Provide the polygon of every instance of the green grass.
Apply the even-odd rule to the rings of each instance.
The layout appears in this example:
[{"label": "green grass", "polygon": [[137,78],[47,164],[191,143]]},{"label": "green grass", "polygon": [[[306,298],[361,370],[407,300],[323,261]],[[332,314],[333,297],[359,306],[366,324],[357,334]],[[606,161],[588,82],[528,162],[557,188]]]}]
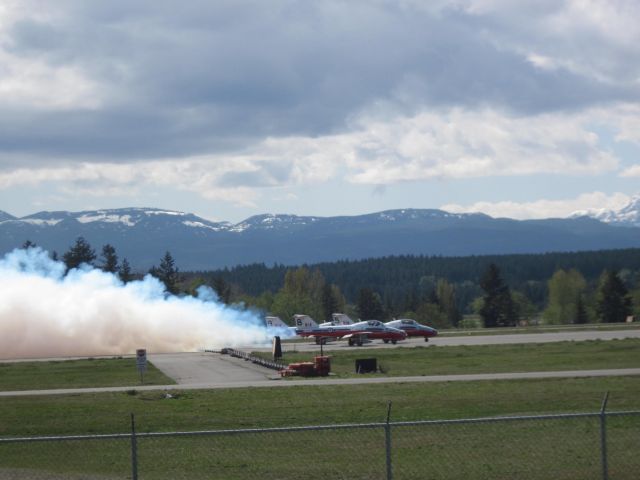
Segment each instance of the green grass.
[{"label": "green grass", "polygon": [[[610,378],[421,383],[345,386],[298,386],[287,388],[256,388],[204,391],[182,391],[167,399],[162,392],[86,394],[40,397],[0,397],[0,436],[49,435],[128,432],[130,412],[136,413],[137,432],[269,427],[321,424],[379,422],[385,420],[387,403],[391,400],[393,421],[598,411],[605,390],[610,392],[610,410],[640,409],[640,379],[636,377]],[[384,435],[382,429],[239,435],[219,437],[140,438],[138,445],[140,478],[205,478],[238,479],[271,475],[282,479],[315,478],[384,478]],[[597,476],[597,425],[592,422],[497,425],[469,425],[458,427],[404,427],[395,431],[393,438],[396,478],[423,478],[426,470],[435,478],[455,478],[462,474],[471,479],[520,478],[547,479],[552,470],[554,478],[584,478]],[[125,478],[128,474],[129,442],[125,440],[0,445],[0,472],[23,468],[71,474],[90,473]],[[608,437],[619,444],[613,454],[628,451],[637,437],[637,424],[617,426]],[[624,471],[634,472],[638,460],[625,458]],[[628,473],[615,478],[635,478]]]},{"label": "green grass", "polygon": [[439,336],[447,337],[466,336],[507,335],[508,334],[527,334],[546,333],[565,332],[588,331],[606,331],[635,330],[640,329],[640,323],[610,323],[608,324],[561,325],[545,325],[514,327],[483,328],[465,329],[453,329],[439,330]]},{"label": "green grass", "polygon": [[[359,358],[376,358],[383,372],[375,375],[380,376],[407,376],[547,371],[597,369],[640,367],[640,339],[622,339],[624,340],[567,342],[531,344],[495,345],[431,347],[369,349],[364,350],[352,349],[345,351],[330,351],[332,373],[339,377],[355,377],[355,360]],[[306,361],[313,361],[314,354],[287,351],[283,360],[287,363]],[[256,355],[269,358],[271,354],[262,352],[252,352]]]},{"label": "green grass", "polygon": [[[0,437],[119,433],[129,431],[131,412],[136,416],[137,432],[187,431],[379,422],[385,420],[388,402],[392,402],[391,421],[430,420],[598,411],[605,391],[610,391],[609,410],[640,410],[640,377],[606,377],[527,380],[322,386],[299,384],[285,388],[172,391],[170,397],[161,391],[139,391],[51,396],[0,397]],[[460,478],[490,480],[498,478],[562,479],[595,478],[599,475],[598,451],[599,429],[597,418],[446,426],[396,427],[393,432],[394,478],[421,479],[428,471],[431,478]],[[325,431],[163,438],[140,438],[138,444],[140,478],[205,478],[238,479],[272,476],[283,479],[384,478],[384,433],[381,428]],[[628,367],[640,364],[640,339],[542,344],[352,350],[332,353],[333,367],[342,376],[351,376],[355,358],[374,356],[391,375],[403,375]],[[58,474],[58,478],[128,478],[130,445],[128,439],[102,441],[13,444],[0,444],[0,478],[39,478],[43,472]],[[640,417],[616,417],[608,420],[612,478],[633,479],[640,466],[639,457],[628,454],[636,448]],[[35,362],[35,369],[13,370],[13,383],[33,388],[33,383],[71,381],[65,370],[75,371],[76,381],[97,380],[99,360],[48,363]],[[137,375],[132,360],[106,360],[100,380],[127,384]],[[287,361],[310,360],[313,354],[287,354]],[[112,371],[123,370],[124,380]]]},{"label": "green grass", "polygon": [[412,383],[341,386],[299,386],[287,388],[256,388],[202,391],[196,390],[172,392],[173,398],[165,398],[164,392],[154,391],[131,393],[120,392],[92,394],[10,397],[0,398],[0,436],[45,435],[88,433],[114,433],[128,430],[130,413],[136,413],[139,431],[159,431],[266,427],[297,425],[382,421],[385,417],[387,401],[393,401],[392,420],[438,419],[551,412],[598,411],[604,391],[610,391],[610,406],[614,409],[640,409],[640,378],[634,377],[561,379],[464,382]]},{"label": "green grass", "polygon": [[[41,361],[0,363],[0,391],[9,391],[43,389],[101,387],[136,385],[140,383],[140,376],[136,368],[135,358],[101,358],[97,359],[67,360],[63,361]],[[163,385],[176,383],[147,361],[147,370],[144,376],[144,385]]]}]

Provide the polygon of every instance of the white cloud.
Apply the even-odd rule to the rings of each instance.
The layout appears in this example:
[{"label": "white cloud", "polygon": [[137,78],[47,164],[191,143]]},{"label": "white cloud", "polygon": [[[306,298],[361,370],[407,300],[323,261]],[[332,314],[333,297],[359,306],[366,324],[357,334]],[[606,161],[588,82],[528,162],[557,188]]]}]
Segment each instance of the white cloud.
[{"label": "white cloud", "polygon": [[552,200],[542,199],[529,202],[515,202],[511,201],[491,202],[476,202],[469,205],[447,204],[440,206],[442,210],[454,213],[465,213],[482,212],[494,217],[503,217],[521,219],[552,218],[562,218],[567,217],[579,211],[602,209],[607,210],[616,210],[621,208],[629,202],[631,197],[622,193],[614,193],[609,195],[602,192],[584,193],[573,199]]},{"label": "white cloud", "polygon": [[640,165],[634,165],[630,167],[621,172],[620,176],[625,177],[640,177]]},{"label": "white cloud", "polygon": [[64,65],[52,66],[40,60],[35,60],[20,58],[0,50],[0,106],[42,109],[69,109],[73,108],[88,109],[98,109],[102,104],[102,97],[98,85],[78,68],[70,65]]},{"label": "white cloud", "polygon": [[618,132],[616,136],[616,141],[629,141],[640,145],[640,104],[625,104],[610,112],[608,116],[608,122],[616,127]]},{"label": "white cloud", "polygon": [[465,11],[471,15],[491,22],[493,28],[485,30],[485,34],[496,41],[501,48],[517,52],[539,68],[562,68],[575,74],[611,84],[636,84],[640,76],[638,65],[640,58],[637,47],[640,42],[640,31],[637,27],[640,16],[640,4],[635,0],[581,0],[551,1],[470,0],[462,2]]},{"label": "white cloud", "polygon": [[524,176],[533,174],[594,175],[615,171],[619,160],[600,145],[598,135],[590,129],[591,124],[621,118],[618,111],[574,114],[566,113],[521,117],[490,109],[471,111],[456,109],[383,119],[363,116],[353,123],[353,132],[319,137],[272,137],[240,154],[219,154],[132,163],[66,163],[60,167],[8,169],[0,173],[0,189],[20,185],[36,185],[47,182],[61,185],[80,194],[107,195],[149,186],[174,188],[197,193],[204,198],[251,206],[255,205],[262,189],[271,187],[313,185],[341,177],[354,184],[379,185],[435,179],[477,178],[495,176]]},{"label": "white cloud", "polygon": [[496,110],[466,111],[458,108],[443,112],[424,112],[413,117],[398,118],[390,122],[363,120],[356,153],[348,163],[351,171],[350,177],[354,183],[376,184],[436,178],[468,178],[498,175],[525,175],[537,173],[570,174],[596,174],[613,170],[617,167],[617,159],[600,147],[597,135],[588,129],[583,115],[567,114],[548,114],[529,117],[512,116]]}]

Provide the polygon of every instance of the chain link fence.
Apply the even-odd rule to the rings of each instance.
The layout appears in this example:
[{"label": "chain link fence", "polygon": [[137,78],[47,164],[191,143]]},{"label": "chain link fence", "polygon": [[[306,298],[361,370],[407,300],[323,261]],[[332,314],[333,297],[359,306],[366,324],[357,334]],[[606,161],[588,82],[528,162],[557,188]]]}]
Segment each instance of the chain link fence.
[{"label": "chain link fence", "polygon": [[636,451],[640,445],[640,412],[606,412],[593,413],[408,422],[388,422],[365,424],[188,432],[136,433],[134,426],[128,434],[57,437],[0,438],[0,478],[12,480],[107,479],[369,479],[375,480],[436,479],[494,480],[499,479],[637,479],[640,475],[640,456]]}]

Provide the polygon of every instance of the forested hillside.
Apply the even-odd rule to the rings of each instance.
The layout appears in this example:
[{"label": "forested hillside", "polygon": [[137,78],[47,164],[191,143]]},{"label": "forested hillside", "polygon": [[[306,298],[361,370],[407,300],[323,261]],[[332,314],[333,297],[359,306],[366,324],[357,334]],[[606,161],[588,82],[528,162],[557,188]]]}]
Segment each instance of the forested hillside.
[{"label": "forested hillside", "polygon": [[[248,308],[290,319],[295,313],[304,313],[324,322],[335,312],[344,312],[359,318],[387,320],[393,317],[408,317],[440,327],[469,326],[469,321],[487,327],[543,322],[549,324],[601,322],[623,322],[633,315],[640,315],[640,248],[588,252],[454,257],[400,256],[296,266],[254,264],[216,271],[182,272],[169,251],[147,272],[163,282],[168,295],[196,295],[200,286],[209,286],[217,293],[219,300],[236,308]],[[117,276],[124,283],[143,277],[144,272],[135,273],[125,257],[120,261],[115,246],[104,244],[100,255],[80,236],[62,257],[68,271],[83,264],[88,264]],[[35,248],[34,243],[27,241],[22,248]]]},{"label": "forested hillside", "polygon": [[[473,302],[484,295],[480,280],[492,263],[498,266],[501,277],[520,306],[520,316],[541,316],[549,306],[549,283],[557,272],[577,272],[585,285],[580,289],[581,302],[589,309],[592,320],[596,318],[596,295],[604,271],[615,271],[630,292],[640,286],[640,249],[623,249],[586,252],[452,257],[428,256],[398,256],[352,261],[329,262],[302,266],[310,275],[314,273],[321,278],[313,281],[333,286],[345,306],[353,305],[355,313],[363,290],[369,290],[379,297],[386,317],[417,311],[424,304],[438,304],[438,291],[449,288],[453,292],[449,295],[459,315],[477,312]],[[287,273],[296,272],[296,267],[277,265],[254,264],[215,271],[191,273],[188,278],[198,277],[218,290],[226,293],[224,297],[240,299],[273,312],[273,301],[283,289]],[[318,308],[317,314],[321,317],[327,314]],[[578,301],[574,298],[569,302],[573,305]]]},{"label": "forested hillside", "polygon": [[[506,282],[515,290],[526,292],[534,303],[543,304],[546,300],[547,282],[557,269],[576,269],[590,282],[596,282],[604,269],[618,270],[628,277],[633,273],[640,273],[640,249],[622,249],[584,252],[452,257],[430,256],[398,256],[352,261],[342,261],[304,265],[311,270],[318,269],[327,282],[339,286],[347,301],[354,302],[361,287],[369,287],[385,296],[396,299],[416,288],[423,277],[443,278],[454,284],[470,288],[472,284],[479,292],[479,279],[490,263],[498,264]],[[281,265],[267,266],[263,264],[254,264],[196,274],[208,279],[220,278],[239,287],[245,294],[257,296],[267,291],[276,292],[283,286],[285,273],[295,267]]]}]

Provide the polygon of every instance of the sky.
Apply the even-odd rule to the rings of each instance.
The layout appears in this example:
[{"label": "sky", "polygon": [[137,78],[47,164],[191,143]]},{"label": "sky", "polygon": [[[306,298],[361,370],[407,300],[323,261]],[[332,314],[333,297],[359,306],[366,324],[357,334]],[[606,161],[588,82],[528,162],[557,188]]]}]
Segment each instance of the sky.
[{"label": "sky", "polygon": [[440,208],[454,212],[475,212],[522,219],[566,216],[577,210],[621,207],[640,191],[640,8],[638,0],[511,0],[225,1],[111,0],[103,3],[80,0],[1,0],[0,5],[0,209],[18,217],[44,210],[81,210],[130,207],[157,207],[194,213],[209,219],[237,222],[257,213],[282,213],[324,216],[360,214],[399,208]]}]

